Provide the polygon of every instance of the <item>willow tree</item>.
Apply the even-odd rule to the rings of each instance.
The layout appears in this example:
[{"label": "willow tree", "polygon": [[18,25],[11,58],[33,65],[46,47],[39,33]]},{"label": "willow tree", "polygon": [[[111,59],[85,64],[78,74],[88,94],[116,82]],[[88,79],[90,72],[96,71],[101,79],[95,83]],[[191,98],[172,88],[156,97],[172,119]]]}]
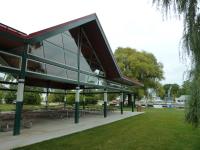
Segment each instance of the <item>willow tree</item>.
[{"label": "willow tree", "polygon": [[129,47],[125,48],[124,48],[121,47],[117,48],[114,54],[115,57],[118,65],[123,74],[124,75],[129,78],[131,79],[132,78],[138,79],[140,81],[144,84],[144,87],[139,88],[138,87],[136,92],[135,90],[136,95],[140,98],[144,95],[146,94],[148,88],[152,88],[157,89],[158,87],[159,81],[163,79],[163,67],[162,63],[158,62],[155,56],[151,53],[149,53],[145,51],[137,51],[136,49],[128,48]]},{"label": "willow tree", "polygon": [[165,15],[168,15],[170,11],[181,16],[183,19],[184,24],[182,41],[183,51],[185,53],[191,58],[192,64],[191,70],[190,73],[190,79],[192,83],[191,85],[190,94],[191,96],[189,100],[187,109],[186,110],[186,120],[190,123],[197,127],[200,123],[200,14],[199,10],[200,0],[153,0],[153,4],[158,6],[162,11]]}]

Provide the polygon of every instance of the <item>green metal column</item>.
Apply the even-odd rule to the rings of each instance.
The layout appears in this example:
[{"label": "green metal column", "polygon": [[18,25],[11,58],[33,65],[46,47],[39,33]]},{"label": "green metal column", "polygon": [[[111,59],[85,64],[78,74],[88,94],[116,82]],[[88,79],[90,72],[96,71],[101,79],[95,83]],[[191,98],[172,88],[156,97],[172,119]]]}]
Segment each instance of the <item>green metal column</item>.
[{"label": "green metal column", "polygon": [[14,126],[13,135],[18,135],[20,134],[21,118],[21,114],[23,105],[23,101],[24,87],[24,79],[19,79],[18,82],[17,96],[16,107],[15,118],[14,122]]},{"label": "green metal column", "polygon": [[104,118],[108,117],[107,116],[107,92],[108,91],[104,90]]},{"label": "green metal column", "polygon": [[75,116],[74,121],[75,123],[79,123],[79,110],[80,94],[80,61],[81,45],[81,28],[78,29],[80,29],[78,35],[78,45],[77,43],[78,47],[77,62],[78,72],[77,81],[78,83],[76,88],[75,99],[75,113],[74,118]]},{"label": "green metal column", "polygon": [[83,110],[85,110],[85,94],[83,94]]},{"label": "green metal column", "polygon": [[49,92],[49,88],[47,88],[45,101],[46,102],[46,106],[45,107],[47,111],[48,109],[48,98]]},{"label": "green metal column", "polygon": [[21,70],[19,75],[18,82],[17,94],[16,105],[15,117],[14,122],[13,135],[18,135],[20,134],[21,120],[21,114],[23,106],[23,102],[24,88],[25,81],[26,65],[27,51],[29,47],[30,46],[27,46],[27,50],[24,50],[24,52],[22,54],[21,66]]},{"label": "green metal column", "polygon": [[123,99],[124,95],[125,94],[121,93],[120,100],[120,106],[121,114],[123,114]]},{"label": "green metal column", "polygon": [[80,94],[80,88],[78,87],[76,87],[75,101],[75,123],[79,123],[79,108]]},{"label": "green metal column", "polygon": [[66,110],[67,100],[67,93],[65,89],[64,102],[64,110]]},{"label": "green metal column", "polygon": [[132,112],[134,112],[134,96],[135,95],[131,94],[131,100],[132,108]]}]

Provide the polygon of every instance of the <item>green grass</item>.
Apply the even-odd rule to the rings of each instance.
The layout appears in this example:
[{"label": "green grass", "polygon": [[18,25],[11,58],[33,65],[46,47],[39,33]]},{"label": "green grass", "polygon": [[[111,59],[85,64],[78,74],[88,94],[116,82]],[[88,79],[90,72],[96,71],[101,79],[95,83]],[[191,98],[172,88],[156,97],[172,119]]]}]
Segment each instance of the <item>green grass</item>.
[{"label": "green grass", "polygon": [[[14,104],[0,104],[0,111],[14,111],[16,107],[16,105]],[[39,109],[43,107],[44,109],[44,106],[38,105],[24,105],[24,108],[22,109],[27,110]]]},{"label": "green grass", "polygon": [[189,125],[184,122],[184,110],[168,109],[149,109],[145,114],[138,116],[132,117],[119,121],[106,125],[98,127],[81,132],[46,141],[17,149],[20,150],[39,150],[43,149],[54,150],[56,149],[61,150],[125,150],[200,150],[200,143],[199,145],[200,138],[200,129],[195,129]]},{"label": "green grass", "polygon": [[[16,107],[16,105],[14,104],[0,104],[0,111],[14,111]],[[23,110],[32,110],[39,109],[43,109],[46,107],[42,105],[24,105],[23,108]],[[51,109],[56,108],[63,108],[63,105],[59,105],[57,106],[49,106],[47,107]]]}]

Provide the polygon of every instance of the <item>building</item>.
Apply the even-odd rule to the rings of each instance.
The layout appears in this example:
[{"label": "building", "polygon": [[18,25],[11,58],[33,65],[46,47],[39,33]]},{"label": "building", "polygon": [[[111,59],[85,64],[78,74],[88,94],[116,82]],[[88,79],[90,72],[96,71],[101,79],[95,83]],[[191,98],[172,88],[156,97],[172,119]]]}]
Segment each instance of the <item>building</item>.
[{"label": "building", "polygon": [[[17,79],[17,83],[7,83],[10,84],[18,84],[14,129],[13,134],[16,135],[20,134],[20,118],[22,109],[24,86],[28,85],[33,86],[43,87],[47,89],[46,92],[48,96],[48,88],[53,88],[69,90],[74,89],[76,97],[75,102],[75,123],[79,123],[79,101],[80,89],[104,89],[104,117],[106,117],[107,95],[110,92],[116,92],[120,93],[123,100],[123,94],[133,94],[129,89],[130,86],[142,86],[142,84],[135,80],[131,80],[123,76],[115,61],[113,54],[102,28],[96,14],[92,14],[87,16],[77,19],[55,26],[33,33],[28,35],[24,33],[3,24],[0,24],[0,72],[10,73]],[[121,103],[121,111],[123,114],[123,108]]]}]

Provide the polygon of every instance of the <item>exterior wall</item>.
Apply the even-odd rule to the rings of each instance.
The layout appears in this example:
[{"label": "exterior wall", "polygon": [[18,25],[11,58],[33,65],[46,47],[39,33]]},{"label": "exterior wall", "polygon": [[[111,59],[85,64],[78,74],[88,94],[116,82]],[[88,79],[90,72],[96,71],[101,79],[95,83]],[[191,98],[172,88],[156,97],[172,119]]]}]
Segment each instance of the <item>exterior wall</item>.
[{"label": "exterior wall", "polygon": [[[24,45],[24,47],[20,47],[13,50],[6,51],[0,49],[0,72],[12,73],[19,74],[21,70],[20,66],[21,66],[23,51],[27,51],[27,63],[26,72],[27,72],[26,76],[33,76],[37,78],[46,79],[55,81],[59,82],[76,84],[92,86],[93,85],[98,86],[101,88],[112,87],[118,89],[126,90],[125,86],[120,85],[122,84],[112,82],[105,79],[105,73],[92,47],[87,39],[86,35],[82,34],[80,41],[79,49],[77,42],[78,40],[73,38],[69,31],[65,31],[64,33],[61,33],[34,44]],[[80,65],[78,68],[78,56],[80,56]],[[80,55],[77,54],[80,47]],[[80,77],[77,76],[80,71]]]}]

